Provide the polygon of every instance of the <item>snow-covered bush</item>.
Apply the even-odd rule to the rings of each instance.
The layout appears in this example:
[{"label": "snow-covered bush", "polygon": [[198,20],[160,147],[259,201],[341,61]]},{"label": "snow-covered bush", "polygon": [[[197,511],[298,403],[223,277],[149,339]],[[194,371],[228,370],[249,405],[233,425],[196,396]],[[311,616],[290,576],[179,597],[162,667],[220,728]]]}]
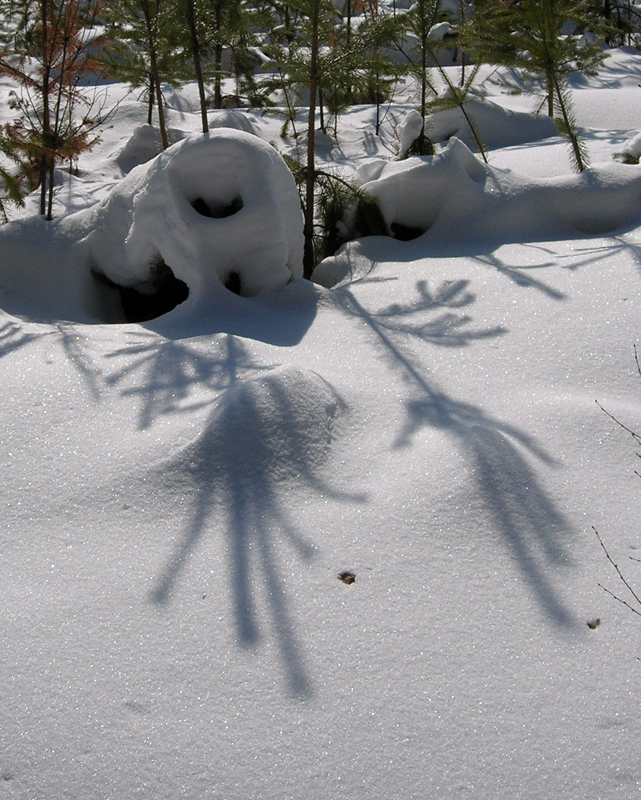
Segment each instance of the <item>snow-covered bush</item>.
[{"label": "snow-covered bush", "polygon": [[184,140],[166,150],[149,163],[135,168],[93,212],[92,231],[83,242],[92,270],[120,287],[132,287],[143,294],[153,292],[153,274],[164,264],[189,288],[190,302],[216,293],[224,286],[244,296],[256,295],[261,289],[279,289],[302,272],[303,229],[300,202],[292,175],[274,148],[257,137],[243,131],[222,128],[205,135]]},{"label": "snow-covered bush", "polygon": [[531,178],[481,163],[459,139],[452,138],[447,148],[435,156],[409,159],[399,162],[372,161],[359,169],[356,176],[361,188],[378,199],[385,222],[397,238],[411,238],[397,234],[397,229],[412,229],[419,235],[430,230],[430,238],[451,242],[456,240],[457,232],[465,232],[466,241],[491,238],[500,241],[533,241],[554,231],[556,236],[603,233],[638,219],[641,212],[639,197],[641,174],[615,164],[590,170],[583,175],[546,179]]}]

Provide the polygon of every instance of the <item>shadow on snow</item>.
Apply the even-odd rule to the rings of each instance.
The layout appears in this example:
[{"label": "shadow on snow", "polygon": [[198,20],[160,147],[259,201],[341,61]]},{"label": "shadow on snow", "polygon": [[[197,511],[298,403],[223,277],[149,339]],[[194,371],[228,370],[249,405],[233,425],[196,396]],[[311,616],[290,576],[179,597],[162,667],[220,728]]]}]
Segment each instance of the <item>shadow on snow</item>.
[{"label": "shadow on snow", "polygon": [[[391,369],[398,370],[415,389],[415,397],[406,402],[406,421],[395,442],[395,448],[409,447],[415,434],[423,427],[439,429],[460,440],[471,465],[477,490],[503,539],[508,545],[540,606],[558,625],[566,625],[571,617],[545,574],[547,564],[566,564],[567,557],[558,539],[570,532],[570,525],[546,493],[526,459],[526,454],[549,466],[555,463],[532,439],[519,429],[495,419],[480,408],[449,397],[425,376],[421,361],[412,352],[411,341],[420,340],[442,346],[465,347],[480,339],[502,336],[507,331],[500,327],[477,329],[470,326],[471,318],[459,310],[470,306],[476,298],[468,289],[468,281],[445,282],[433,293],[429,292],[424,281],[418,281],[416,303],[404,306],[393,305],[374,312],[367,311],[356,298],[352,289],[345,287],[334,290],[335,302],[349,315],[359,317],[374,335],[374,345],[386,355]],[[420,311],[444,309],[436,318],[426,322],[412,322],[413,315]],[[562,295],[546,288],[545,293],[553,299],[561,299]],[[355,283],[368,282],[372,278],[365,278]]]},{"label": "shadow on snow", "polygon": [[[276,369],[261,377],[243,381],[238,374],[258,367],[253,367],[241,342],[226,336],[226,359],[211,360],[208,369],[201,363],[200,378],[226,391],[216,402],[202,434],[179,453],[158,466],[170,492],[181,488],[192,498],[190,514],[181,539],[170,556],[151,593],[151,600],[159,606],[168,603],[182,571],[204,536],[221,527],[225,532],[230,560],[230,586],[237,636],[243,646],[254,646],[260,639],[254,588],[262,583],[266,606],[285,669],[289,691],[298,697],[311,695],[311,687],[278,561],[278,552],[288,546],[305,562],[313,557],[315,546],[298,533],[281,499],[284,489],[290,492],[304,491],[347,502],[365,499],[332,488],[322,478],[320,469],[328,454],[334,433],[335,417],[345,410],[344,404],[328,383],[310,370]],[[143,423],[152,418],[143,414]]]}]

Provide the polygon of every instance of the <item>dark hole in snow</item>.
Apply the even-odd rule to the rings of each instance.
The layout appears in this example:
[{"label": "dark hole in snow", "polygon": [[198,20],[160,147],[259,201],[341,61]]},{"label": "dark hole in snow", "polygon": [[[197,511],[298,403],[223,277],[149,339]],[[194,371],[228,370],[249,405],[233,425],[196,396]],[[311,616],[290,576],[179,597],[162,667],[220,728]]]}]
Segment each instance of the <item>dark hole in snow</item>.
[{"label": "dark hole in snow", "polygon": [[142,291],[135,287],[122,286],[113,282],[103,274],[96,271],[92,272],[94,279],[99,283],[117,290],[120,296],[125,322],[144,322],[164,315],[186,300],[189,294],[189,289],[186,283],[176,277],[171,269],[160,257],[151,267],[149,280]]},{"label": "dark hole in snow", "polygon": [[229,203],[224,205],[215,205],[207,203],[204,199],[199,197],[192,201],[191,205],[197,213],[205,217],[218,219],[232,216],[240,211],[243,207],[243,202],[242,197],[238,196]]},{"label": "dark hole in snow", "polygon": [[419,237],[425,232],[422,229],[403,225],[397,222],[393,222],[390,226],[391,232],[396,239],[403,241],[410,241]]},{"label": "dark hole in snow", "polygon": [[241,281],[240,274],[233,271],[229,273],[229,274],[224,284],[225,288],[237,295],[241,295]]}]

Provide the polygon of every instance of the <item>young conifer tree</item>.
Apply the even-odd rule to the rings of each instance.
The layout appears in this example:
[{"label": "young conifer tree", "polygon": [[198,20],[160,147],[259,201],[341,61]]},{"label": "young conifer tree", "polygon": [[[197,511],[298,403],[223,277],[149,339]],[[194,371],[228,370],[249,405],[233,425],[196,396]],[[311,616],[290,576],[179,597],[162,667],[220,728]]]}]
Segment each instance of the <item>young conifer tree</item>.
[{"label": "young conifer tree", "polygon": [[[309,278],[315,266],[314,229],[315,191],[318,178],[315,167],[315,137],[319,87],[322,90],[320,49],[322,45],[327,43],[328,34],[333,35],[334,10],[330,0],[292,0],[287,5],[288,14],[295,14],[298,22],[292,43],[288,50],[290,58],[286,59],[279,65],[284,83],[295,84],[297,88],[305,88],[309,94],[309,101],[307,117],[308,123],[306,141],[306,163],[301,172],[304,188],[302,201],[304,213],[304,253],[303,262],[304,276]],[[286,54],[286,50],[281,44],[279,51],[281,57]]]},{"label": "young conifer tree", "polygon": [[107,61],[110,72],[135,87],[147,86],[149,106],[148,123],[152,124],[152,111],[155,103],[162,144],[165,150],[169,145],[162,88],[162,82],[177,84],[191,76],[185,67],[184,59],[179,58],[177,45],[180,35],[176,25],[176,18],[169,0],[120,0],[111,4],[109,15],[110,23],[108,32],[111,48]]},{"label": "young conifer tree", "polygon": [[97,31],[100,8],[98,0],[23,0],[4,4],[4,39],[0,57],[0,72],[16,81],[16,89],[10,93],[10,107],[18,112],[18,117],[4,128],[4,148],[10,150],[16,160],[29,164],[40,188],[40,211],[49,221],[52,217],[54,171],[56,163],[61,160],[71,161],[98,141],[92,133],[100,122],[100,114],[94,115],[97,98],[80,85],[87,74],[99,71],[97,54],[104,41]]},{"label": "young conifer tree", "polygon": [[401,18],[377,9],[377,14],[368,14],[352,36],[352,47],[356,56],[356,74],[360,79],[361,86],[359,102],[375,103],[376,109],[375,131],[379,134],[381,122],[381,104],[387,101],[393,93],[392,87],[404,72],[401,66],[393,62],[389,55],[400,35],[400,24]]},{"label": "young conifer tree", "polygon": [[408,60],[407,71],[416,78],[419,89],[419,112],[423,120],[423,126],[420,134],[413,147],[413,155],[430,155],[434,153],[433,145],[425,133],[425,121],[429,111],[430,99],[436,95],[436,90],[430,76],[430,68],[433,64],[432,43],[429,38],[431,29],[441,18],[440,0],[417,0],[406,13],[396,15],[401,18],[405,30],[412,36],[416,43],[409,52],[405,43],[398,45]]},{"label": "young conifer tree", "polygon": [[603,23],[593,12],[588,0],[515,0],[511,3],[504,0],[477,0],[474,5],[473,23],[479,57],[510,67],[541,82],[544,88],[549,116],[554,118],[560,131],[569,138],[573,164],[578,171],[583,171],[587,165],[587,155],[574,119],[567,77],[572,72],[592,73],[604,58],[601,39],[566,33],[572,27],[577,33],[585,30],[598,35],[603,33]]}]

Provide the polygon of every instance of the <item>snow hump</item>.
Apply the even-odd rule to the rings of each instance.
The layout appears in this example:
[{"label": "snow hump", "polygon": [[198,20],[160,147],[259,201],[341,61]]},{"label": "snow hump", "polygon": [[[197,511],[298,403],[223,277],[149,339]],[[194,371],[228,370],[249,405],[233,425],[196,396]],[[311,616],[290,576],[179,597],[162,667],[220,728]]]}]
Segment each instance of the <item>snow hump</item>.
[{"label": "snow hump", "polygon": [[453,138],[446,149],[434,156],[413,157],[401,162],[371,162],[360,169],[356,177],[364,190],[377,198],[384,218],[392,233],[396,230],[412,231],[416,236],[429,232],[429,239],[450,242],[489,240],[493,242],[532,241],[544,238],[572,237],[578,234],[603,234],[641,219],[641,170],[634,166],[615,164],[601,165],[577,175],[540,179],[523,176],[482,163],[460,140]]},{"label": "snow hump", "polygon": [[260,494],[268,491],[268,486],[283,481],[299,480],[307,484],[315,482],[319,476],[318,469],[327,458],[334,435],[335,422],[344,405],[332,387],[315,372],[294,367],[271,370],[267,376],[239,382],[226,390],[220,398],[202,435],[170,459],[171,469],[163,462],[163,474],[171,475],[172,484],[181,483],[191,484],[201,492],[204,486],[213,491],[216,487],[218,498],[224,498],[241,484]]},{"label": "snow hump", "polygon": [[163,262],[189,289],[189,299],[184,305],[190,307],[226,287],[243,296],[253,296],[263,289],[281,289],[290,279],[302,275],[303,227],[300,199],[292,176],[284,161],[272,146],[245,131],[220,128],[207,134],[188,138],[167,149],[153,160],[134,169],[95,210],[91,232],[84,242],[93,270],[120,286],[144,289],[158,264]]},{"label": "snow hump", "polygon": [[[473,150],[476,146],[476,142],[468,121],[471,120],[485,147],[493,149],[525,144],[530,142],[557,136],[558,132],[554,121],[547,116],[508,110],[488,100],[471,99],[465,103],[466,117],[461,108],[457,106],[432,113],[428,118],[425,125],[425,133],[433,143],[445,143],[455,136]],[[404,156],[419,135],[423,124],[422,116],[413,108],[408,113],[399,127],[400,139],[400,157]]]}]

